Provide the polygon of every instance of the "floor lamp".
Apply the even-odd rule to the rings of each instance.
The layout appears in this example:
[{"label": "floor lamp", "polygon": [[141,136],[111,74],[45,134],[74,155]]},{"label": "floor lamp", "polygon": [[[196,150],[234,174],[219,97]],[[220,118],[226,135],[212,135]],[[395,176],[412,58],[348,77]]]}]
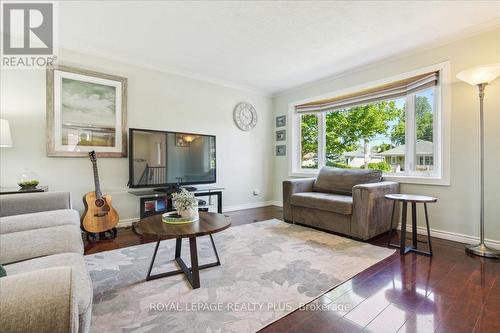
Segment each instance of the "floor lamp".
[{"label": "floor lamp", "polygon": [[[7,148],[12,147],[12,140],[9,122],[8,121],[4,119],[0,119],[0,148]],[[1,188],[1,183],[0,186]]]},{"label": "floor lamp", "polygon": [[9,123],[8,121],[4,119],[0,119],[0,147],[4,148],[5,147],[12,147],[12,141],[10,128]]},{"label": "floor lamp", "polygon": [[500,74],[500,63],[495,64],[480,66],[465,70],[457,74],[457,78],[471,85],[477,86],[479,90],[479,99],[480,105],[479,109],[480,121],[480,180],[481,186],[480,209],[480,243],[476,245],[466,245],[466,252],[479,256],[493,258],[500,258],[500,252],[485,245],[484,238],[484,121],[483,102],[485,94],[485,86],[496,79]]}]

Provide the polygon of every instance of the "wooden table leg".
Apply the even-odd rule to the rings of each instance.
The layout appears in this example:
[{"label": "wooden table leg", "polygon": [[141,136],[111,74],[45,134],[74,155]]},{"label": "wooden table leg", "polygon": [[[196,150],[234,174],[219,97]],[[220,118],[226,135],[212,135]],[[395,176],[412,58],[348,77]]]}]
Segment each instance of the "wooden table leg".
[{"label": "wooden table leg", "polygon": [[389,234],[388,247],[392,246],[391,245],[391,241],[394,233],[394,226],[393,226],[395,214],[397,201],[395,199],[393,202],[392,215],[391,213],[390,229]]},{"label": "wooden table leg", "polygon": [[199,288],[200,287],[200,283],[199,270],[198,261],[197,246],[196,237],[192,237],[190,238],[189,239],[190,248],[191,264],[191,274],[192,280],[191,282],[193,289]]},{"label": "wooden table leg", "polygon": [[151,273],[155,260],[157,254],[161,239],[159,237],[156,243],[152,258],[147,274],[146,279],[146,281],[149,281],[151,278]]},{"label": "wooden table leg", "polygon": [[431,241],[430,230],[428,214],[427,205],[428,204],[424,203],[425,215],[426,221],[427,235],[428,240],[429,252],[430,256],[432,256],[432,248]]},{"label": "wooden table leg", "polygon": [[175,257],[176,258],[180,258],[181,256],[182,240],[182,238],[177,238],[176,240]]},{"label": "wooden table leg", "polygon": [[412,245],[414,249],[417,249],[417,206],[415,202],[412,202]]},{"label": "wooden table leg", "polygon": [[402,222],[400,240],[400,254],[403,255],[406,253],[406,247],[405,242],[406,238],[406,234],[407,214],[407,202],[403,202],[402,205]]}]

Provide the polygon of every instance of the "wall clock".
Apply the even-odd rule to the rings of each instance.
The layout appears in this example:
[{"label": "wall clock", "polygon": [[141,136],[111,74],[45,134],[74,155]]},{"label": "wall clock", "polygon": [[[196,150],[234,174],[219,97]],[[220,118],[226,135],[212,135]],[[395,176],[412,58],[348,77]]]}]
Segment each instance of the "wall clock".
[{"label": "wall clock", "polygon": [[257,123],[257,114],[255,109],[250,103],[244,102],[239,102],[235,107],[233,113],[233,118],[236,125],[240,129],[244,131],[248,131],[255,127]]}]

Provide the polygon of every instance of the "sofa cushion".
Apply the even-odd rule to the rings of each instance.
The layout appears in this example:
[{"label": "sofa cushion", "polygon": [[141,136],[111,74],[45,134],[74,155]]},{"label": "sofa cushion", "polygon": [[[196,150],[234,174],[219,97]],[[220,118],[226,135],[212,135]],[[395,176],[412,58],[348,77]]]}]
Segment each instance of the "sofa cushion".
[{"label": "sofa cushion", "polygon": [[50,255],[68,252],[83,254],[83,244],[80,230],[77,226],[71,225],[63,225],[54,227],[37,229],[10,233],[4,234],[0,234],[0,263],[5,264]]},{"label": "sofa cushion", "polygon": [[78,213],[76,210],[68,209],[62,209],[60,210],[56,210],[34,213],[0,217],[0,234],[23,231],[42,228],[64,225],[74,225],[78,227],[80,224],[80,218]]},{"label": "sofa cushion", "polygon": [[327,193],[315,192],[304,192],[302,193],[297,193],[292,195],[290,201],[292,206],[297,206],[311,208],[320,210],[327,211],[345,215],[352,215],[352,197],[343,195]]},{"label": "sofa cushion", "polygon": [[333,193],[345,195],[352,195],[352,190],[353,186],[361,184],[381,182],[382,178],[382,172],[378,170],[345,169],[325,167],[323,167],[320,171],[318,176],[313,186],[313,192]]},{"label": "sofa cushion", "polygon": [[62,253],[33,259],[4,266],[9,276],[38,270],[46,268],[50,268],[62,266],[68,266],[72,268],[73,292],[78,305],[79,319],[79,332],[87,332],[90,324],[91,307],[93,295],[92,284],[83,255],[75,253]]}]

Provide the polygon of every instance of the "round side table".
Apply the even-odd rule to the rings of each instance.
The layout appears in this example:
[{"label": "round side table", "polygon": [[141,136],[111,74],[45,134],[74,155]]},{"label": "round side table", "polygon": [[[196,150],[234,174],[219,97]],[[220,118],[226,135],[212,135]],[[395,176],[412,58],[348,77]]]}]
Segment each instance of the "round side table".
[{"label": "round side table", "polygon": [[[389,234],[388,246],[398,248],[400,249],[400,254],[404,255],[409,252],[413,252],[424,255],[432,256],[432,249],[428,214],[427,203],[437,202],[437,198],[421,195],[399,194],[388,194],[384,197],[394,201],[391,220],[391,228]],[[427,252],[418,249],[417,238],[417,203],[423,203],[424,205],[428,243],[429,251]],[[390,244],[394,233],[393,221],[395,216],[396,206],[400,201],[402,204],[402,215],[400,245]],[[407,215],[407,211],[408,203],[411,203],[412,211],[412,246],[406,246]]]}]

